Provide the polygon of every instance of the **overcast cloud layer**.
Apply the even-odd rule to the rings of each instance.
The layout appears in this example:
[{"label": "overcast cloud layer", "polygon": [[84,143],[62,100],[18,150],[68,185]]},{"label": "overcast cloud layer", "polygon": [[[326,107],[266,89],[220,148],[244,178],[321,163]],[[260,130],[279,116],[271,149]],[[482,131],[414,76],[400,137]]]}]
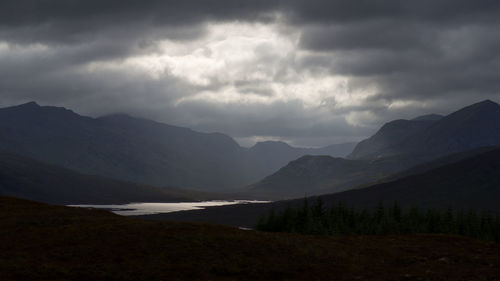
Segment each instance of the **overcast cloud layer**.
[{"label": "overcast cloud layer", "polygon": [[453,110],[485,98],[500,102],[500,2],[447,0],[421,1],[315,1],[295,0],[285,1],[195,0],[173,1],[148,0],[144,1],[119,0],[55,1],[8,0],[0,2],[0,107],[34,100],[41,104],[65,106],[79,113],[94,116],[121,112],[204,131],[217,131],[229,134],[247,146],[256,140],[279,139],[296,145],[317,146],[359,139],[373,133],[383,122],[398,118],[409,118],[428,113],[448,113]]}]

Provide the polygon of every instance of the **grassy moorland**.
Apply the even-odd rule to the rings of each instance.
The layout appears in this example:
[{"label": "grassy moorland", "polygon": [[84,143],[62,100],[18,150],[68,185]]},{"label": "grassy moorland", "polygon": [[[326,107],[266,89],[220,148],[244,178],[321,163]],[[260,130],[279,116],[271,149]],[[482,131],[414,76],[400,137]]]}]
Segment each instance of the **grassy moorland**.
[{"label": "grassy moorland", "polygon": [[248,231],[218,225],[148,221],[132,218],[120,217],[104,211],[63,207],[4,197],[0,197],[0,280],[241,280],[497,280],[500,275],[500,244],[486,242],[457,236],[431,235],[349,236],[333,237]]}]

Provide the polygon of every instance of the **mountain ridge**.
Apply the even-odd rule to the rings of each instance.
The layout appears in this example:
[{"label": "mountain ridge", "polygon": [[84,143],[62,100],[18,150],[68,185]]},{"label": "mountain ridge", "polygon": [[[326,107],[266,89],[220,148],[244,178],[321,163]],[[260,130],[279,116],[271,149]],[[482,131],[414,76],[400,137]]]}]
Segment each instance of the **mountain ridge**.
[{"label": "mountain ridge", "polygon": [[[374,151],[371,155],[365,154],[357,155],[353,153],[348,157],[354,159],[359,159],[363,158],[372,159],[394,155],[408,154],[428,160],[441,156],[484,146],[500,145],[500,105],[490,100],[486,100],[465,107],[445,116],[423,128],[414,131],[397,141],[382,147],[375,147]],[[385,127],[382,127],[378,133],[382,131]],[[360,146],[365,142],[363,141],[357,146]]]},{"label": "mountain ridge", "polygon": [[200,194],[184,192],[174,188],[156,187],[110,179],[99,176],[87,175],[54,165],[48,164],[32,159],[10,153],[0,152],[0,196],[11,196],[55,204],[111,204],[137,202],[172,202],[193,201],[199,196],[205,196],[208,194]]},{"label": "mountain ridge", "polygon": [[[402,207],[407,208],[413,207],[446,209],[451,207],[457,210],[462,209],[466,211],[472,208],[479,211],[500,211],[500,146],[464,153],[462,153],[438,159],[426,164],[433,168],[411,170],[402,173],[400,177],[391,178],[380,183],[375,183],[358,188],[331,194],[324,194],[309,197],[308,201],[314,203],[319,196],[326,207],[341,203],[348,207],[361,208],[374,208],[382,201],[388,208],[396,202]],[[289,206],[294,207],[301,207],[304,203],[304,195],[301,199],[284,200],[263,204],[248,204],[237,206],[224,206],[209,208],[203,210],[187,211],[175,213],[144,216],[144,218],[159,220],[204,222],[247,227],[253,227],[261,216],[268,213],[272,210],[277,211],[282,210]]]},{"label": "mountain ridge", "polygon": [[[341,162],[332,158],[329,163],[323,162],[323,166],[317,164],[321,162],[309,161],[310,165],[296,165],[298,162],[292,162],[275,173],[249,186],[247,190],[253,191],[260,196],[267,194],[275,199],[288,199],[294,196],[299,197],[305,194],[312,195],[342,191],[355,188],[386,179],[389,175],[398,173],[420,164],[425,163],[444,156],[484,147],[500,145],[500,105],[490,101],[484,101],[463,108],[443,117],[434,116],[430,118],[424,116],[423,120],[395,120],[384,124],[378,132],[371,137],[359,143],[347,159],[361,163],[351,170],[343,170],[341,166],[335,166],[333,162]],[[356,162],[342,161],[346,166]],[[314,170],[315,175],[311,176],[310,170]],[[336,167],[334,172],[331,167]]]},{"label": "mountain ridge", "polygon": [[268,151],[260,152],[256,149],[243,148],[233,138],[221,133],[201,133],[194,130],[121,114],[117,114],[94,118],[83,116],[65,108],[39,105],[34,102],[0,109],[0,150],[8,151],[88,174],[99,175],[116,179],[160,186],[177,186],[185,188],[214,191],[227,190],[248,184],[274,172],[290,161],[314,150],[289,147],[288,151]]}]

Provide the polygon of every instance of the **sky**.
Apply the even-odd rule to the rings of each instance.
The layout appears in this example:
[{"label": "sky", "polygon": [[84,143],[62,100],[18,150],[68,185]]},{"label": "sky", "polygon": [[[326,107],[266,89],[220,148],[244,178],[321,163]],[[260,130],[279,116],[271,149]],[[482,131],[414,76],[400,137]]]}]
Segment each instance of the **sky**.
[{"label": "sky", "polygon": [[2,0],[0,4],[0,107],[32,101],[45,105],[65,106],[78,113],[95,117],[115,113],[123,113],[206,132],[221,132],[229,135],[245,146],[264,140],[281,140],[296,146],[314,147],[363,139],[372,134],[385,122],[402,118],[407,119],[430,113],[446,114],[467,105],[487,99],[500,102],[500,2],[493,0],[476,1],[452,0],[387,1],[367,0],[185,0],[181,1],[161,0],[45,0]]}]

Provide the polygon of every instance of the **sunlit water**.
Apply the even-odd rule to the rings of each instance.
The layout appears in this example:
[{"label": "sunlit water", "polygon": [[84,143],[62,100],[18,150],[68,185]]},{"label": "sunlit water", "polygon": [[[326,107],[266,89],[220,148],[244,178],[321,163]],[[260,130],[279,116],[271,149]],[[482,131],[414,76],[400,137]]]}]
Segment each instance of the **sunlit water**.
[{"label": "sunlit water", "polygon": [[180,211],[202,209],[213,206],[218,206],[253,203],[268,203],[269,201],[236,200],[232,201],[213,201],[191,202],[169,203],[133,203],[127,204],[105,205],[69,205],[72,207],[95,208],[109,210],[116,214],[126,216],[145,215],[174,212]]}]

